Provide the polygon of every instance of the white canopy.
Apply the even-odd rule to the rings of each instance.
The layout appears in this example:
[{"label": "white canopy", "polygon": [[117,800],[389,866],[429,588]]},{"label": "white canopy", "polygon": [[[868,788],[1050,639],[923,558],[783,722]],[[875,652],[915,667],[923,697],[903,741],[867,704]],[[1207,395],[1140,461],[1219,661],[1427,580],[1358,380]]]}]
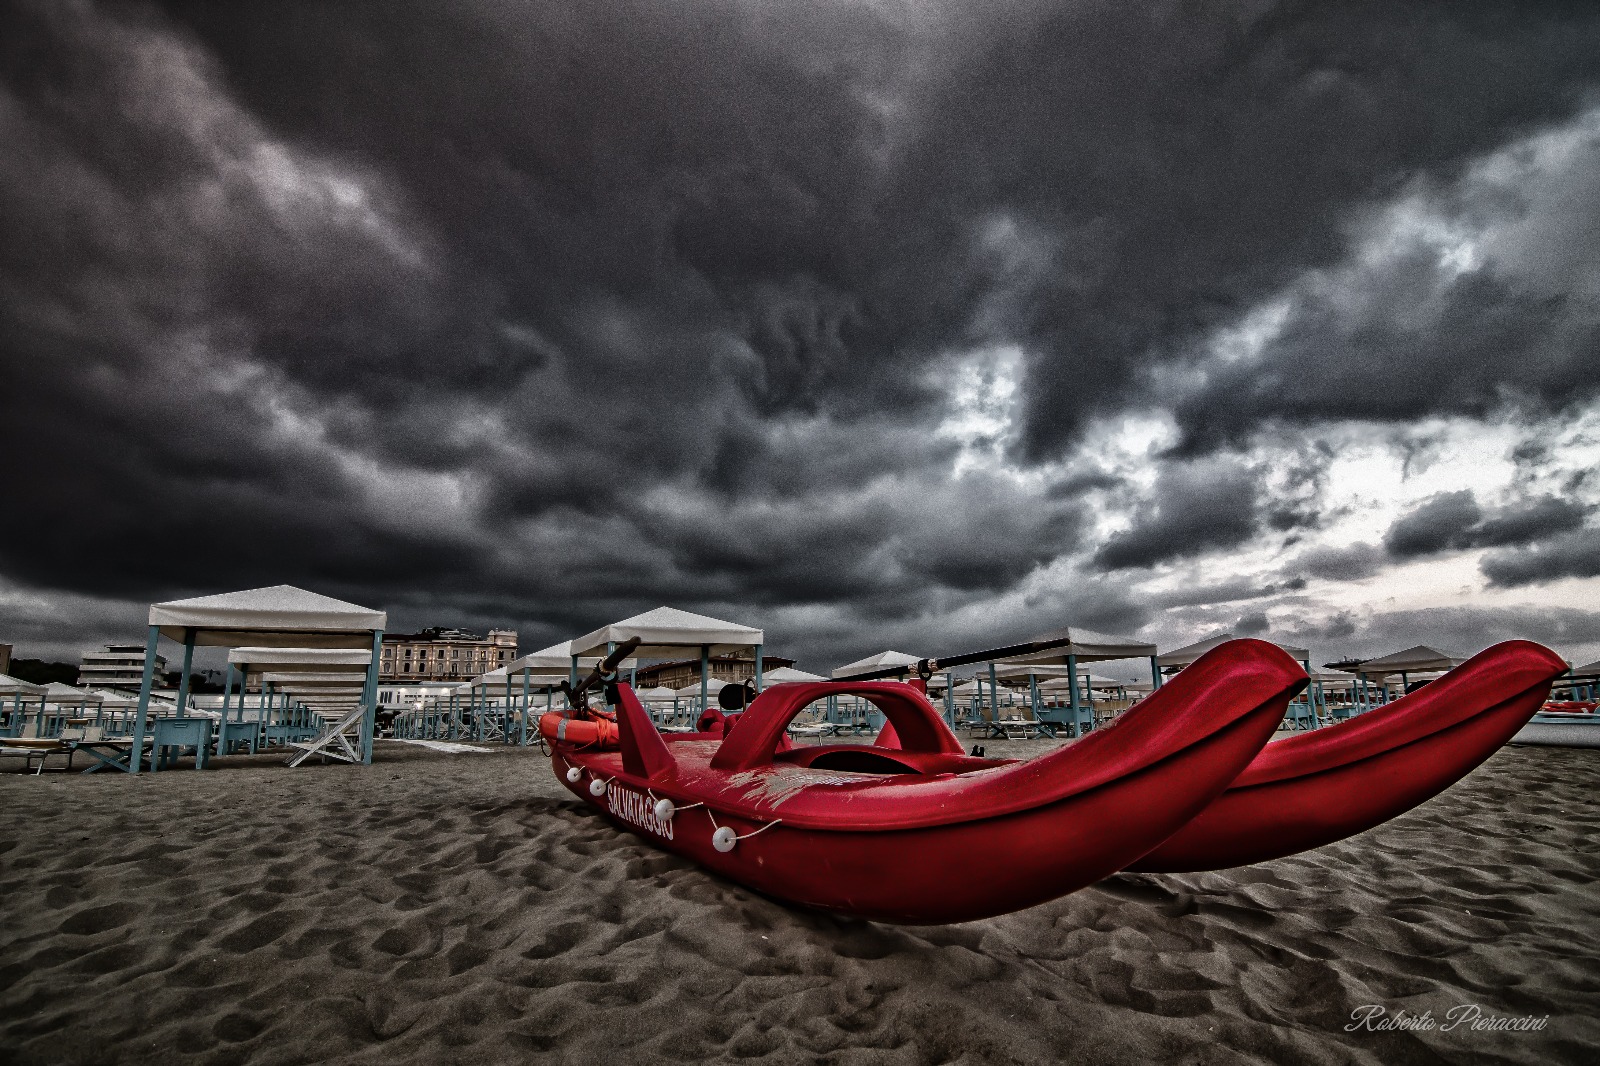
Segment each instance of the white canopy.
[{"label": "white canopy", "polygon": [[[527,654],[501,668],[514,676],[526,670],[535,675],[548,675],[556,679],[555,683],[569,679],[572,641],[563,641],[558,644]],[[580,669],[587,670],[598,664],[604,658],[603,649],[601,655],[580,656],[579,663]],[[621,670],[636,666],[637,659],[626,659],[620,665]]]},{"label": "white canopy", "polygon": [[887,650],[832,670],[830,676],[836,679],[891,667],[905,666],[910,667],[915,666],[923,657]]},{"label": "white canopy", "polygon": [[1451,670],[1466,660],[1462,657],[1451,656],[1427,646],[1418,645],[1407,649],[1361,663],[1353,672],[1368,677],[1381,677],[1392,674]]},{"label": "white canopy", "polygon": [[[677,697],[677,691],[665,686],[657,686],[636,691],[636,696],[642,701],[670,701]],[[693,688],[693,693],[697,696],[699,691],[697,683]]]},{"label": "white canopy", "polygon": [[[698,697],[702,691],[700,681],[691,684],[676,690],[676,695],[682,698]],[[714,695],[729,682],[714,678],[707,678],[705,692],[709,695]]]},{"label": "white canopy", "polygon": [[1575,667],[1571,670],[1571,674],[1576,677],[1595,676],[1600,675],[1600,659],[1584,666],[1579,667]]},{"label": "white canopy", "polygon": [[477,690],[489,689],[497,691],[503,695],[506,687],[508,676],[508,667],[502,667],[477,676],[470,681],[470,688]]},{"label": "white canopy", "polygon": [[91,703],[98,704],[104,702],[103,698],[91,691],[57,682],[52,682],[43,687],[46,701],[50,703]]},{"label": "white canopy", "polygon": [[1076,627],[1064,627],[1030,638],[1028,642],[1037,642],[1070,639],[1069,643],[1046,651],[1009,657],[999,661],[1021,663],[1065,663],[1070,655],[1080,662],[1102,661],[1129,658],[1147,658],[1158,653],[1155,645],[1128,638],[1103,634]]},{"label": "white canopy", "polygon": [[386,628],[386,614],[291,586],[278,586],[172,601],[150,606],[149,625],[160,627],[162,635],[181,642],[187,630],[194,630],[196,645],[234,647],[245,645],[284,647],[370,648],[373,632]]},{"label": "white canopy", "polygon": [[33,684],[5,674],[0,674],[0,694],[7,695],[38,695],[44,693],[44,686]]},{"label": "white canopy", "polygon": [[284,672],[270,672],[259,676],[260,680],[281,687],[297,688],[304,686],[364,686],[366,679],[366,673],[342,673],[286,671]]},{"label": "white canopy", "polygon": [[571,641],[571,652],[580,655],[605,655],[608,643],[620,643],[638,636],[642,642],[635,653],[641,659],[669,658],[707,646],[712,655],[737,655],[764,643],[764,634],[762,630],[664,606],[605,627]]},{"label": "white canopy", "polygon": [[[1031,675],[1037,678],[1065,679],[1070,677],[1070,668],[1063,664],[1041,663],[1007,663],[995,663],[995,676],[1002,680],[1012,680],[1025,679]],[[987,669],[980,668],[977,675],[978,680],[985,680],[988,675]],[[1087,669],[1080,669],[1077,674],[1081,678],[1089,675]]]},{"label": "white canopy", "polygon": [[354,667],[367,668],[371,662],[371,650],[289,647],[235,647],[228,652],[228,662],[236,666],[269,669],[293,668],[297,672],[320,670],[345,672]]},{"label": "white canopy", "polygon": [[[1226,642],[1235,639],[1233,633],[1221,633],[1186,646],[1161,654],[1157,658],[1157,664],[1162,667],[1183,667],[1191,664],[1205,653]],[[1298,661],[1306,661],[1310,654],[1308,649],[1277,641],[1267,640],[1268,643],[1273,643]]]},{"label": "white canopy", "polygon": [[790,667],[781,667],[763,672],[763,685],[769,685],[802,682],[818,682],[828,680],[821,676]]},{"label": "white canopy", "polygon": [[[1105,689],[1128,688],[1132,683],[1118,679],[1086,673],[1079,673],[1079,686],[1084,685],[1084,678],[1089,678],[1088,683],[1091,689]],[[1040,683],[1039,688],[1043,691],[1047,692],[1070,691],[1072,679],[1059,677]]]}]

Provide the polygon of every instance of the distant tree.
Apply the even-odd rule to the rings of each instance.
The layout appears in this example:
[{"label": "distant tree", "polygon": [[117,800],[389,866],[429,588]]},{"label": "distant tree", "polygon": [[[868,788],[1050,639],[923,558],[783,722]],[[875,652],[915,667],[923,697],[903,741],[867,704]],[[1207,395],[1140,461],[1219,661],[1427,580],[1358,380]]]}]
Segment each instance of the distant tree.
[{"label": "distant tree", "polygon": [[13,658],[10,667],[10,675],[24,681],[34,684],[61,683],[71,685],[76,684],[79,670],[78,665],[37,659]]}]

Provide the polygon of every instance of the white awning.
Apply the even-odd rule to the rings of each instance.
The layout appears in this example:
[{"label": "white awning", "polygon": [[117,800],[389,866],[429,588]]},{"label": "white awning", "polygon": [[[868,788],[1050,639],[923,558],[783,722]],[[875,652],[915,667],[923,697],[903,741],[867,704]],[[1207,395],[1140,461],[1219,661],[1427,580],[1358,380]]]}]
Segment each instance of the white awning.
[{"label": "white awning", "polygon": [[56,682],[47,684],[44,688],[44,695],[47,702],[52,703],[89,703],[98,704],[103,702],[103,698],[91,691]]},{"label": "white awning", "polygon": [[1029,638],[1029,642],[1038,642],[1068,639],[1069,643],[1046,651],[1009,657],[996,662],[1031,663],[1065,663],[1070,655],[1080,662],[1105,661],[1129,658],[1146,658],[1156,655],[1157,649],[1155,645],[1128,638],[1104,634],[1075,627],[1063,628]]},{"label": "white awning", "polygon": [[469,684],[472,689],[493,689],[503,695],[506,687],[509,667],[503,667],[474,677]]},{"label": "white awning", "polygon": [[194,631],[197,646],[345,647],[370,649],[373,632],[386,628],[386,614],[288,585],[277,586],[173,601],[151,605],[148,625],[160,627],[162,635],[181,642],[189,629]]},{"label": "white awning", "polygon": [[38,695],[44,693],[44,686],[33,684],[5,674],[0,674],[0,694],[7,695]]},{"label": "white awning", "polygon": [[891,650],[886,650],[837,668],[831,671],[831,677],[836,679],[887,668],[904,666],[913,668],[923,657]]},{"label": "white awning", "polygon": [[[690,697],[698,697],[701,692],[701,683],[697,681],[691,684],[675,690],[677,695],[681,698]],[[708,695],[712,695],[716,693],[728,683],[716,678],[708,678],[705,690]]]},{"label": "white awning", "polygon": [[236,666],[269,669],[293,668],[297,671],[318,670],[347,671],[353,667],[367,668],[371,662],[371,650],[290,647],[235,647],[228,652],[228,662]]},{"label": "white awning", "polygon": [[821,676],[790,667],[781,667],[763,672],[763,685],[769,685],[802,682],[818,682],[828,680]]},{"label": "white awning", "polygon": [[[1222,633],[1198,642],[1158,655],[1157,662],[1160,667],[1183,667],[1191,664],[1207,652],[1228,641],[1235,639],[1232,633]],[[1298,661],[1305,662],[1310,654],[1308,649],[1264,638],[1258,638],[1274,644]]]},{"label": "white awning", "polygon": [[259,680],[279,686],[344,686],[353,685],[365,687],[366,673],[334,673],[285,671],[283,672],[271,672],[259,675]]},{"label": "white awning", "polygon": [[581,655],[605,655],[608,643],[619,643],[637,637],[642,641],[634,654],[641,659],[672,658],[691,651],[697,653],[705,645],[711,654],[726,656],[749,652],[752,658],[755,646],[765,643],[763,630],[663,606],[653,610],[601,628],[571,642],[572,652]]},{"label": "white awning", "polygon": [[[570,679],[572,641],[564,641],[544,649],[527,654],[506,665],[503,669],[513,675],[520,675],[525,669],[536,675],[547,674],[556,678],[556,682]],[[590,670],[604,659],[603,655],[579,656],[580,673]],[[636,657],[622,661],[618,669],[632,669],[637,663]]]},{"label": "white awning", "polygon": [[1466,658],[1451,656],[1427,646],[1420,645],[1361,663],[1353,672],[1368,677],[1382,677],[1392,674],[1450,670],[1464,662]]}]

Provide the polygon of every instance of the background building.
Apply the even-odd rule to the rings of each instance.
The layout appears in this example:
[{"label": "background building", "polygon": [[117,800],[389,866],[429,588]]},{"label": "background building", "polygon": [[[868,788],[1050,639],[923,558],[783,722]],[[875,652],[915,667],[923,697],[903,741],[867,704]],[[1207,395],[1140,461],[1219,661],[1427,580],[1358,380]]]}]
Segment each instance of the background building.
[{"label": "background building", "polygon": [[[142,645],[104,645],[102,651],[85,653],[81,657],[77,685],[84,688],[102,688],[137,692],[141,688],[146,648]],[[159,681],[165,677],[167,664],[166,657],[155,655],[155,678]]]},{"label": "background building", "polygon": [[412,634],[386,634],[383,639],[380,673],[380,681],[462,681],[507,664],[517,657],[517,631],[492,629],[486,637],[458,629],[434,627]]},{"label": "background building", "polygon": [[9,674],[12,647],[10,644],[0,644],[0,674]]},{"label": "background building", "polygon": [[[637,685],[641,688],[661,686],[677,689],[699,683],[702,662],[697,658],[651,664],[637,669]],[[754,677],[754,660],[748,658],[740,659],[729,656],[711,656],[710,661],[710,674],[712,679],[736,684]],[[772,655],[763,655],[763,671],[793,666],[796,660]]]}]

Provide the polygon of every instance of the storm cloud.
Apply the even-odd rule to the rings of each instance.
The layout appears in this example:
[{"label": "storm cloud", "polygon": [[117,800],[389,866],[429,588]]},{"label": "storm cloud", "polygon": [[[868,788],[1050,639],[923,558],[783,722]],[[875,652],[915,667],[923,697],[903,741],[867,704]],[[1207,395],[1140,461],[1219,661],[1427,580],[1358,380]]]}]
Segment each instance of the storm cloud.
[{"label": "storm cloud", "polygon": [[[1211,622],[1354,617],[1338,590],[1460,551],[1490,549],[1475,580],[1498,593],[1593,575],[1591,461],[1600,375],[1600,12],[1569,5],[1233,5],[748,3],[722,0],[346,5],[97,4],[11,3],[0,17],[0,433],[27,519],[0,522],[0,634],[59,650],[121,634],[150,600],[286,581],[390,609],[399,624],[517,625],[531,647],[664,602],[767,626],[778,648],[820,666],[911,639],[929,653],[1074,622],[1182,637]],[[1434,486],[1419,466],[1379,494],[1369,474],[1421,423],[1456,440],[1505,432],[1505,483],[1483,490]]]}]

